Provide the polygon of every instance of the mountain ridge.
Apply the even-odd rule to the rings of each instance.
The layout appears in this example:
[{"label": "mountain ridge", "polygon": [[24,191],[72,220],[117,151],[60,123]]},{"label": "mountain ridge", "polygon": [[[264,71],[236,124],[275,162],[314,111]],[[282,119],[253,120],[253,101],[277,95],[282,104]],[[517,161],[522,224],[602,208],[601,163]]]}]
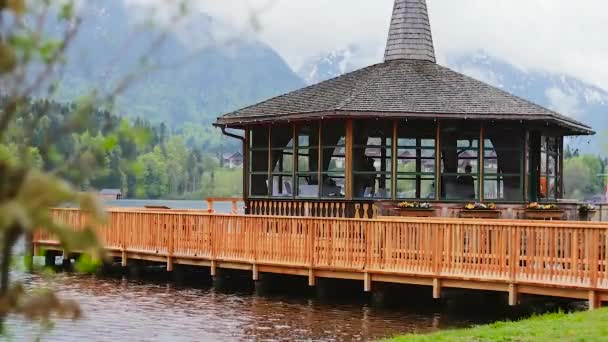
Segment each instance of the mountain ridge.
[{"label": "mountain ridge", "polygon": [[141,55],[152,63],[178,66],[157,70],[142,77],[117,98],[116,107],[119,112],[130,117],[144,117],[153,122],[166,122],[173,126],[179,126],[185,122],[207,124],[213,122],[217,116],[225,113],[304,86],[304,82],[291,69],[276,51],[267,45],[249,37],[236,35],[223,41],[214,36],[214,30],[227,31],[217,21],[202,12],[190,14],[180,26],[168,31],[164,43],[148,57],[147,53],[161,30],[142,30],[137,27],[137,19],[130,13],[137,13],[138,7],[129,7],[121,0],[92,0],[85,5],[83,25],[68,54],[69,60],[78,61],[69,65],[61,82],[56,99],[63,101],[72,101],[80,97],[92,83],[102,91],[107,91],[124,75],[139,67]]},{"label": "mountain ridge", "polygon": [[[569,138],[566,142],[573,148],[578,149],[584,153],[605,154],[602,144],[603,135],[608,131],[608,122],[605,118],[608,113],[608,91],[567,75],[540,71],[528,71],[522,70],[507,62],[478,51],[473,53],[456,56],[450,56],[444,64],[451,69],[494,86],[522,98],[557,112],[571,117],[591,126],[598,134],[592,137],[585,137]],[[309,60],[302,69],[298,70],[298,74],[310,84],[316,83],[339,76],[346,72],[355,71],[358,67],[349,63],[349,57],[354,53],[346,49],[332,51]],[[323,70],[312,74],[310,70]]]}]

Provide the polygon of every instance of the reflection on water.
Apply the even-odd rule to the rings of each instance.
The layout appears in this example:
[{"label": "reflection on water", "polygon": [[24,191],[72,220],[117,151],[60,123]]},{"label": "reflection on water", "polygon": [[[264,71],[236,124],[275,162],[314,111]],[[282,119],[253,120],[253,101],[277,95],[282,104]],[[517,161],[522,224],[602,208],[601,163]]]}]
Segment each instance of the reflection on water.
[{"label": "reflection on water", "polygon": [[[142,281],[129,280],[121,277],[99,277],[68,274],[59,274],[53,282],[62,297],[76,299],[81,305],[86,317],[76,322],[59,320],[54,329],[43,339],[50,341],[78,341],[83,340],[106,341],[190,341],[271,340],[365,340],[382,338],[409,332],[428,332],[440,329],[465,326],[487,322],[504,317],[476,317],[469,314],[449,313],[439,307],[429,307],[382,309],[372,307],[362,300],[362,291],[355,297],[332,303],[318,301],[314,295],[302,295],[298,286],[270,296],[257,296],[251,288],[228,290],[216,290],[203,280],[198,284],[179,287],[172,282],[155,279]],[[29,324],[14,320],[9,322],[9,328],[17,340],[32,340],[37,331]],[[37,276],[27,276],[27,284],[40,285],[44,282]]]}]

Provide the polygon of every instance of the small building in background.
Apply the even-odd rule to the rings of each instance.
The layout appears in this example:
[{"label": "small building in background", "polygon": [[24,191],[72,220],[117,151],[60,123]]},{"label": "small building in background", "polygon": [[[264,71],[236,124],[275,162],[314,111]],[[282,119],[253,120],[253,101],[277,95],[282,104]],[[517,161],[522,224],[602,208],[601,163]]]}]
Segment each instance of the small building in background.
[{"label": "small building in background", "polygon": [[244,161],[243,155],[239,152],[235,152],[237,153],[225,154],[223,156],[223,166],[232,169],[238,168],[242,168],[243,166],[243,159]]},{"label": "small building in background", "polygon": [[111,200],[121,200],[123,197],[122,191],[119,189],[102,189],[99,193],[99,194],[102,199]]}]

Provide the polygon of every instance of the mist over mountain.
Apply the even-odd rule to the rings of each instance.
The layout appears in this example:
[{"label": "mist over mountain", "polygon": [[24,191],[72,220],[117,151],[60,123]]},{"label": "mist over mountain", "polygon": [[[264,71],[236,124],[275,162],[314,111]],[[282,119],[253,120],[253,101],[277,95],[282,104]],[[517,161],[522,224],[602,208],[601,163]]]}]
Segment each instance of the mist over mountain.
[{"label": "mist over mountain", "polygon": [[135,82],[117,98],[117,108],[122,114],[134,117],[144,117],[153,122],[165,121],[174,126],[185,122],[210,123],[219,115],[301,87],[304,83],[275,51],[261,42],[236,32],[229,32],[229,27],[202,13],[191,13],[176,26],[172,26],[162,44],[152,49],[161,31],[166,29],[161,25],[155,29],[140,20],[146,13],[146,9],[133,5],[126,6],[121,0],[95,0],[85,2],[85,18],[80,31],[69,53],[70,66],[65,70],[57,98],[64,101],[71,101],[83,95],[88,86],[94,84],[103,91],[113,88],[119,80],[141,66],[141,56],[147,58],[148,65],[159,66]]}]

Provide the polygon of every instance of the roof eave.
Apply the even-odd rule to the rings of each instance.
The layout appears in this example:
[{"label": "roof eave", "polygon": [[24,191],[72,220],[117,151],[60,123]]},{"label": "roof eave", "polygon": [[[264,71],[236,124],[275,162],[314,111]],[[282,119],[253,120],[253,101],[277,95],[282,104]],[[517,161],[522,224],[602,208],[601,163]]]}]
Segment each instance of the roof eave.
[{"label": "roof eave", "polygon": [[532,114],[481,114],[445,113],[441,114],[433,113],[413,113],[391,112],[353,111],[337,110],[332,111],[310,112],[304,112],[281,115],[265,115],[242,117],[220,117],[214,126],[237,128],[242,128],[247,126],[274,123],[280,123],[296,121],[304,121],[330,119],[357,118],[359,119],[382,118],[406,119],[410,118],[419,119],[438,119],[485,120],[508,121],[543,121],[552,122],[566,129],[570,133],[566,135],[595,135],[596,133],[588,126],[559,118],[550,115]]}]

